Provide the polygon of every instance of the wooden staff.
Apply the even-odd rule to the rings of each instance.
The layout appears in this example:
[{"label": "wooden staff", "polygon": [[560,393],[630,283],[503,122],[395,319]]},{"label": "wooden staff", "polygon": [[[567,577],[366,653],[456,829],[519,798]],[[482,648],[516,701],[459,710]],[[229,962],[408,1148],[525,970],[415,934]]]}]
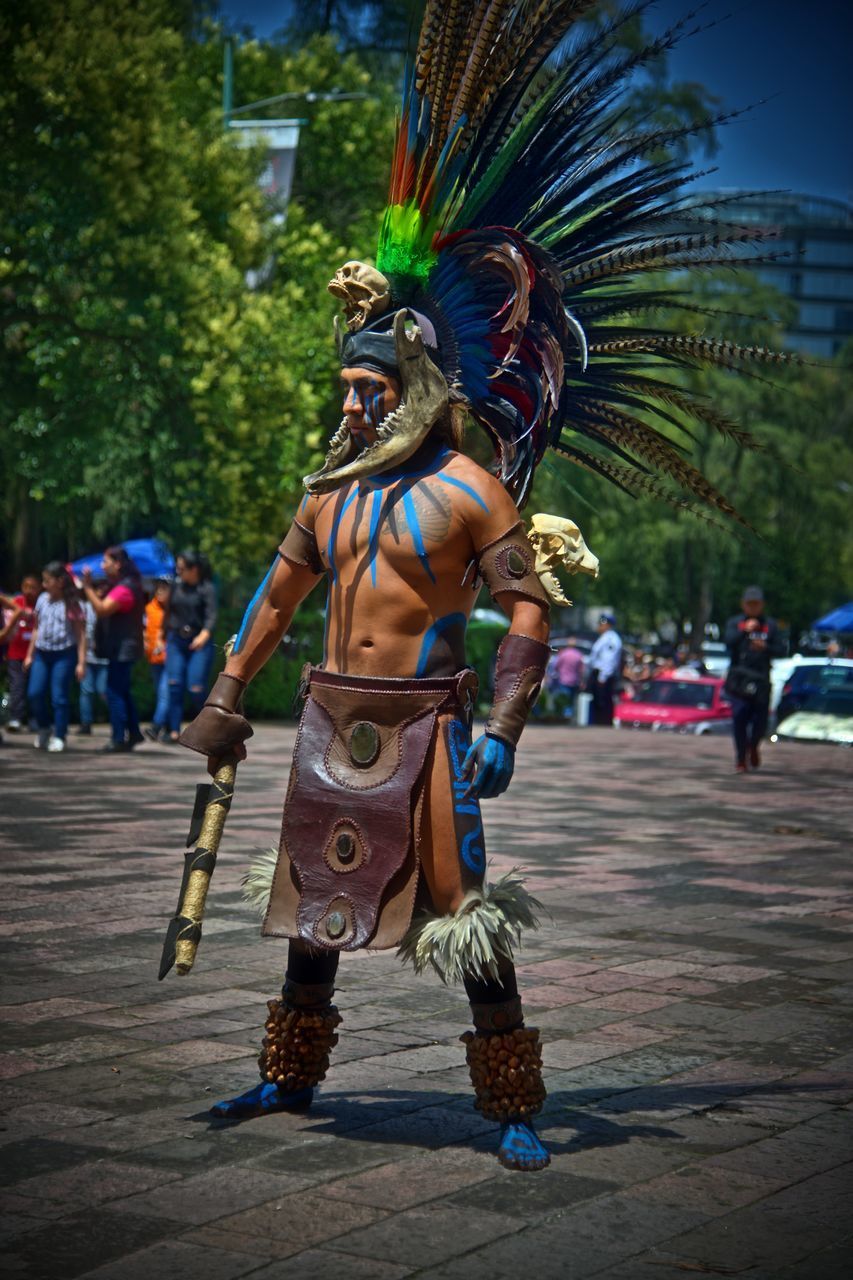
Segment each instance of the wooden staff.
[{"label": "wooden staff", "polygon": [[221,761],[211,783],[198,785],[193,815],[188,836],[184,870],[177,910],[168,927],[161,960],[159,979],[163,980],[174,964],[179,975],[187,975],[192,969],[201,935],[203,917],[209,884],[215,866],[220,840],[233,795],[237,762],[232,756]]}]

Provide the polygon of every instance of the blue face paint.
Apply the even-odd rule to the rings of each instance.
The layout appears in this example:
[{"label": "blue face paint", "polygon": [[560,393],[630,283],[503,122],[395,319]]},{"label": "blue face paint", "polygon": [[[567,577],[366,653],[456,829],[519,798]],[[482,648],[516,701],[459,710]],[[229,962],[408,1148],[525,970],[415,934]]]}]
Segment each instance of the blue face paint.
[{"label": "blue face paint", "polygon": [[384,405],[386,388],[376,380],[369,380],[368,389],[363,401],[365,421],[371,426],[375,428],[379,426],[384,416]]}]

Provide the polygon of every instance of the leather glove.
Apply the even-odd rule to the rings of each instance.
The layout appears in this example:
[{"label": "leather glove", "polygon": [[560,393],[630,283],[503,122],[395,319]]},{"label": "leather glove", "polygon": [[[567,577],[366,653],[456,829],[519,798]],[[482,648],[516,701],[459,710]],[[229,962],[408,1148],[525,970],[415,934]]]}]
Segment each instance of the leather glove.
[{"label": "leather glove", "polygon": [[192,722],[181,733],[179,741],[184,746],[215,760],[231,755],[239,759],[245,758],[244,741],[253,735],[253,729],[241,712],[242,697],[245,689],[245,682],[236,677],[222,673],[218,677],[202,709]]}]

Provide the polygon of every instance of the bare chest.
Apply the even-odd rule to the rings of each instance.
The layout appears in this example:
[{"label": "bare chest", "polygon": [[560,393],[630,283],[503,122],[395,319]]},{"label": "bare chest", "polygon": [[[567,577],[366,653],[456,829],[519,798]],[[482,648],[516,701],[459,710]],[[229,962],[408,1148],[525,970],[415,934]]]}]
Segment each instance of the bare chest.
[{"label": "bare chest", "polygon": [[318,515],[316,526],[318,548],[333,585],[365,580],[377,587],[381,576],[387,579],[401,578],[417,589],[418,583],[437,585],[448,575],[460,579],[473,553],[470,538],[459,513],[453,485],[437,475],[414,481],[404,481],[381,488],[355,485],[333,496]]}]

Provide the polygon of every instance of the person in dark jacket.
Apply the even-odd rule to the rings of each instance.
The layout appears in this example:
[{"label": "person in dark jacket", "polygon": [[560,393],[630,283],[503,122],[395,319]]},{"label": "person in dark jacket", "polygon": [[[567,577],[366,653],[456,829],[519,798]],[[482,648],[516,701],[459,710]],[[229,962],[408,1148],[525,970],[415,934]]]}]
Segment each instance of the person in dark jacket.
[{"label": "person in dark jacket", "polygon": [[176,557],[177,580],[172,590],[165,620],[166,642],[166,676],[169,687],[169,739],[177,743],[181,725],[185,692],[188,692],[193,716],[197,715],[204,704],[214,652],[213,634],[217,613],[217,599],[209,565],[205,557],[194,551],[187,550]]},{"label": "person in dark jacket", "polygon": [[728,620],[724,636],[731,660],[725,686],[733,708],[733,730],[736,758],[736,773],[746,773],[749,764],[754,770],[760,767],[760,744],[767,730],[771,687],[770,675],[772,658],[784,655],[785,646],[775,621],[765,616],[763,591],[758,585],[745,588],[741,602],[742,612]]},{"label": "person in dark jacket", "polygon": [[143,634],[144,594],[138,569],[122,546],[112,546],[105,551],[101,566],[108,581],[108,590],[103,599],[94,588],[90,569],[83,572],[83,589],[95,612],[100,627],[97,642],[99,655],[108,659],[107,693],[111,730],[111,741],[102,749],[109,752],[127,752],[144,740],[131,690],[132,666],[143,654]]}]

